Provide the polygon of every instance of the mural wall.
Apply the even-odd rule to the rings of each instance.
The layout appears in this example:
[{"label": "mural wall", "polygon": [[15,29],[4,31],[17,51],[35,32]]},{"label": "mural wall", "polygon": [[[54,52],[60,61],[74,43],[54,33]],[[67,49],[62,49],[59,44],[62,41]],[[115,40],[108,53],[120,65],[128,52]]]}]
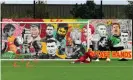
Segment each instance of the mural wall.
[{"label": "mural wall", "polygon": [[[131,59],[132,57],[132,21],[130,20],[119,20],[115,19],[115,20],[104,19],[100,20],[96,19],[92,20],[82,19],[3,19],[2,22],[35,22],[33,23],[3,23],[2,26],[2,54],[1,54],[3,59],[12,58],[12,59],[16,58],[23,59],[21,58],[30,59],[34,58],[45,59],[76,59],[83,55],[87,50],[88,48],[92,48],[93,51],[101,58],[111,57],[112,58],[127,58]],[[59,22],[57,23],[42,23],[44,22]],[[68,22],[81,22],[77,23],[67,23]],[[43,22],[41,23],[34,23],[36,22]],[[66,22],[66,23],[58,23],[60,22]],[[82,22],[84,22],[86,23],[81,23]]]},{"label": "mural wall", "polygon": [[132,20],[126,19],[101,19],[103,20],[99,19],[95,19],[91,20],[89,24],[93,25],[94,27],[95,25],[95,33],[91,39],[90,43],[92,43],[93,47],[92,47],[94,51],[97,51],[95,52],[100,55],[98,56],[101,58],[111,57],[112,58],[124,58],[131,59],[132,57]]}]

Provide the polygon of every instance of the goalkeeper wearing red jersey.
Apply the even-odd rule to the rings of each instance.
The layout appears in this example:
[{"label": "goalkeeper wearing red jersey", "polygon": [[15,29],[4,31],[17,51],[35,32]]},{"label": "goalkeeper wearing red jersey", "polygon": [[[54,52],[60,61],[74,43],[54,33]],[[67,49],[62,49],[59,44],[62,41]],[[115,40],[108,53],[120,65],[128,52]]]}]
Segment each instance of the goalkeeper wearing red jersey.
[{"label": "goalkeeper wearing red jersey", "polygon": [[[96,54],[91,50],[93,49],[88,49],[88,52],[87,52],[77,60],[76,60],[73,62],[71,63],[90,63],[94,57],[95,58],[96,58]],[[86,60],[89,58],[90,58],[90,61]]]}]

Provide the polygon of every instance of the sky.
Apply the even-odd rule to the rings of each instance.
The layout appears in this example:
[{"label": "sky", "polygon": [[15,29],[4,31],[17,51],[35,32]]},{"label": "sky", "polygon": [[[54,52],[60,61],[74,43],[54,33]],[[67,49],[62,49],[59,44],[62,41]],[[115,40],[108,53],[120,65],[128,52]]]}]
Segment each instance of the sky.
[{"label": "sky", "polygon": [[[74,4],[78,3],[79,4],[84,3],[88,0],[40,0],[42,1],[46,1],[48,5],[49,4]],[[102,0],[104,5],[127,5],[128,4],[128,0]],[[4,0],[0,0],[2,3],[4,1],[5,3],[10,4],[15,4],[13,3],[18,4],[32,4],[33,2],[33,0]],[[95,0],[93,1],[97,4],[101,4],[100,3],[101,0]],[[37,1],[38,0],[36,0],[36,1]],[[92,1],[93,0],[91,0],[91,1]]]}]

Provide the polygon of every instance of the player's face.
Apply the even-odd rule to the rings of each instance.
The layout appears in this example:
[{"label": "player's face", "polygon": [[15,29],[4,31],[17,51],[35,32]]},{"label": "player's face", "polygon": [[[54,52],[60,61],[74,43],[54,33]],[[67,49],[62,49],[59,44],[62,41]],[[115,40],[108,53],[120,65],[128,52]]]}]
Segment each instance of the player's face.
[{"label": "player's face", "polygon": [[64,28],[59,28],[58,30],[58,34],[61,35],[65,36],[67,32]]},{"label": "player's face", "polygon": [[50,42],[52,43],[47,43],[47,48],[48,54],[56,54],[56,51],[57,47],[55,42]]},{"label": "player's face", "polygon": [[8,31],[10,32],[7,32],[7,34],[9,37],[12,36],[15,30],[12,28]]},{"label": "player's face", "polygon": [[104,37],[102,36],[106,36],[107,32],[106,31],[106,27],[104,25],[100,25],[99,27],[98,25],[98,34],[99,32],[100,36]]},{"label": "player's face", "polygon": [[37,27],[31,27],[30,32],[31,30],[31,36],[34,38],[38,37],[39,33],[39,28]]},{"label": "player's face", "polygon": [[119,25],[113,25],[112,28],[112,34],[118,36],[120,35],[120,30]]},{"label": "player's face", "polygon": [[63,28],[59,28],[57,32],[57,38],[56,39],[61,42],[64,38],[67,32],[68,31]]},{"label": "player's face", "polygon": [[53,36],[53,29],[54,31],[53,27],[49,27],[49,25],[46,30],[47,35],[51,36],[52,34]]},{"label": "player's face", "polygon": [[124,43],[128,42],[128,33],[121,33],[120,39],[121,37],[121,42],[125,42]]}]

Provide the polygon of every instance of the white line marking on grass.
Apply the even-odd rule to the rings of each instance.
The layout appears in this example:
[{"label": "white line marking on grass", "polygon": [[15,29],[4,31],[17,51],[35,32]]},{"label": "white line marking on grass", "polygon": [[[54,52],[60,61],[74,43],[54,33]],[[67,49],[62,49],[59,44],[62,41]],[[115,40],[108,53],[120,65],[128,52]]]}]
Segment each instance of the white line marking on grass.
[{"label": "white line marking on grass", "polygon": [[1,61],[23,61],[21,60],[26,61],[69,61],[78,60],[76,59],[1,59]]},{"label": "white line marking on grass", "polygon": [[[133,68],[133,66],[31,66],[34,67],[39,68],[43,67],[48,68],[52,67],[53,68],[60,68],[61,67],[68,68],[66,67],[71,68],[80,68],[81,67],[86,68],[90,67],[91,68],[100,68],[98,67],[103,68],[116,68],[114,67],[121,68]],[[12,66],[0,66],[3,67],[14,67]],[[24,66],[19,66],[22,67],[26,67]]]}]

